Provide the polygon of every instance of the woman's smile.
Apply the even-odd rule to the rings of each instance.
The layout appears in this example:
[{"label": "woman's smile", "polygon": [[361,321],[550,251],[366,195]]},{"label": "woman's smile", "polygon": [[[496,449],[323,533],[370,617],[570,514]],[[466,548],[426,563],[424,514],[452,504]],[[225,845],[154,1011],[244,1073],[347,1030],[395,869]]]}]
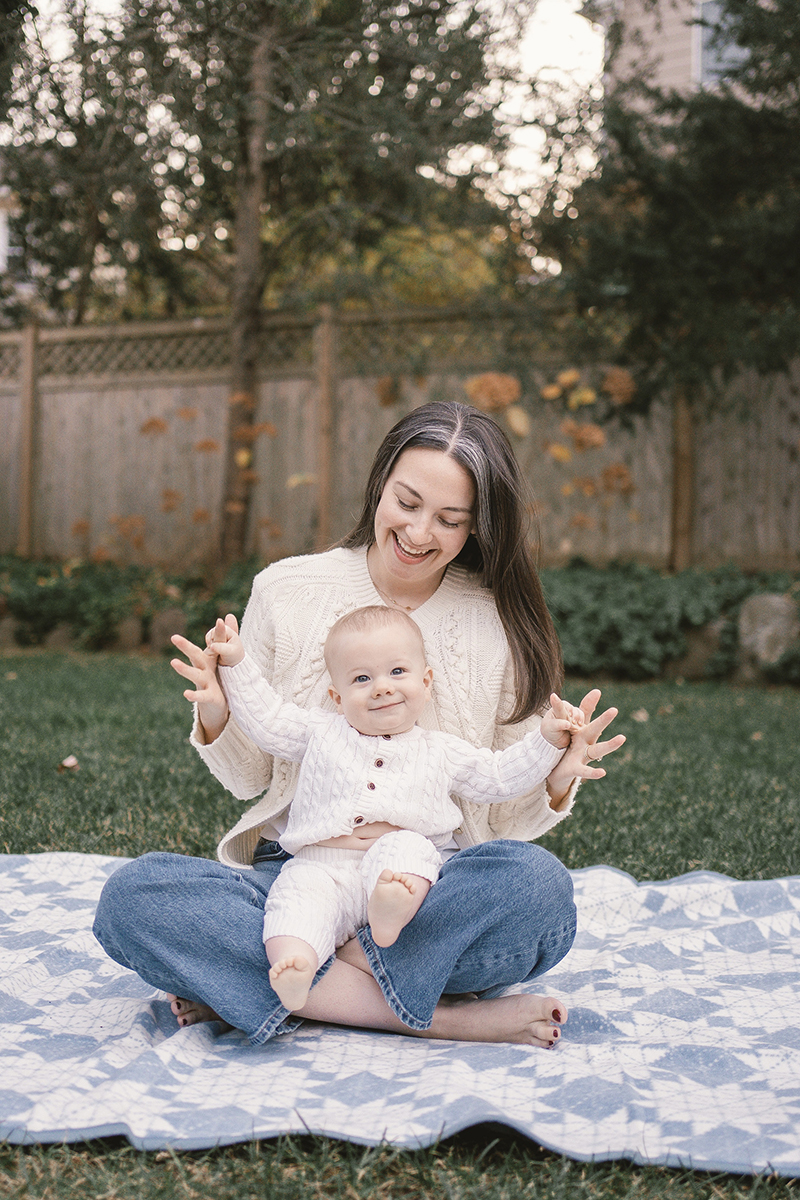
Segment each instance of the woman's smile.
[{"label": "woman's smile", "polygon": [[375,516],[375,541],[369,552],[368,563],[374,584],[385,601],[417,608],[435,592],[449,563],[459,554],[472,530],[474,521],[475,488],[471,476],[459,463],[442,451],[423,447],[412,447],[401,454],[387,479]]}]

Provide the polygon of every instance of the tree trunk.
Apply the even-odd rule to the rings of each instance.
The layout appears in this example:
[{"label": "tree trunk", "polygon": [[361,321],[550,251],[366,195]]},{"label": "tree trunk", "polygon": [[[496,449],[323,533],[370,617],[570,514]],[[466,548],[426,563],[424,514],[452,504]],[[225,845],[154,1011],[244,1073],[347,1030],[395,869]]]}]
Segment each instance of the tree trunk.
[{"label": "tree trunk", "polygon": [[254,45],[249,82],[249,101],[243,148],[237,179],[237,206],[235,224],[235,262],[231,306],[231,370],[221,546],[221,565],[226,566],[244,557],[254,481],[250,458],[253,441],[251,434],[257,401],[257,369],[261,307],[264,284],[261,233],[262,209],[266,193],[265,161],[268,126],[273,25],[265,19]]},{"label": "tree trunk", "polygon": [[692,408],[682,388],[675,391],[673,402],[673,452],[670,569],[674,571],[684,570],[692,564],[692,537],[694,498],[694,433]]}]

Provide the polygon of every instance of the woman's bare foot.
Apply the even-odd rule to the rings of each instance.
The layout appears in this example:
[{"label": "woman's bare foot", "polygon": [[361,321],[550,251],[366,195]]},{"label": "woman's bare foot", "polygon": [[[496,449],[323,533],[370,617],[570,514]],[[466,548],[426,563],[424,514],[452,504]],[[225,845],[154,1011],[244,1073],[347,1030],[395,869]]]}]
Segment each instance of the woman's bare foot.
[{"label": "woman's bare foot", "polygon": [[430,887],[430,882],[420,876],[387,870],[381,872],[368,903],[368,917],[373,940],[378,946],[387,947],[394,944],[402,929],[409,923],[420,907]]},{"label": "woman's bare foot", "polygon": [[302,955],[294,955],[280,959],[271,966],[269,974],[271,985],[284,1006],[292,1013],[305,1005],[316,971],[315,965]]},{"label": "woman's bare foot", "polygon": [[216,1021],[222,1023],[226,1032],[234,1027],[224,1021],[215,1011],[205,1004],[188,1000],[173,994],[167,994],[167,999],[171,1002],[170,1006],[173,1013],[177,1018],[179,1027],[187,1027],[197,1023]]},{"label": "woman's bare foot", "polygon": [[432,1027],[416,1036],[470,1041],[512,1043],[551,1048],[557,1043],[561,1035],[560,1026],[566,1022],[568,1016],[566,1006],[555,998],[524,994],[520,994],[485,1000],[469,1000],[436,1006]]}]

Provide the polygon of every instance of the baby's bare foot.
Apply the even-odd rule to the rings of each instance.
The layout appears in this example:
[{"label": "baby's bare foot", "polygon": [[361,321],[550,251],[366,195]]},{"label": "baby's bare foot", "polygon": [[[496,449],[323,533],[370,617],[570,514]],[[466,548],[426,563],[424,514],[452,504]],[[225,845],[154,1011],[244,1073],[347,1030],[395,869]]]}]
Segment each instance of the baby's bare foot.
[{"label": "baby's bare foot", "polygon": [[430,887],[430,882],[421,876],[384,870],[379,877],[368,903],[368,917],[373,940],[378,946],[386,947],[394,944],[401,931],[411,920],[418,910]]},{"label": "baby's bare foot", "polygon": [[197,1023],[216,1021],[221,1022],[226,1032],[234,1027],[222,1019],[213,1009],[204,1004],[185,999],[173,994],[167,994],[167,999],[171,1002],[170,1006],[173,1013],[177,1018],[179,1027],[187,1027]]},{"label": "baby's bare foot", "polygon": [[305,956],[293,955],[278,960],[271,967],[269,974],[271,985],[285,1007],[291,1012],[301,1009],[305,1004],[316,972],[312,963]]},{"label": "baby's bare foot", "polygon": [[437,1007],[432,1028],[421,1035],[470,1041],[515,1043],[550,1048],[556,1045],[561,1035],[560,1026],[566,1022],[568,1016],[566,1006],[555,998],[524,994],[519,994],[486,1000],[466,1001]]}]

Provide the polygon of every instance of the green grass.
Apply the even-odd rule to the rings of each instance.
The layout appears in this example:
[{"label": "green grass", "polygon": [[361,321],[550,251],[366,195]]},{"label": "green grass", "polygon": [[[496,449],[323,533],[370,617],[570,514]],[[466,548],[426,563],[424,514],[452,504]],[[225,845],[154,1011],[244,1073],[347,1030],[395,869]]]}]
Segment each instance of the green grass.
[{"label": "green grass", "polygon": [[[60,849],[133,856],[153,848],[210,856],[221,833],[238,817],[241,805],[213,781],[187,741],[189,709],[166,660],[154,657],[25,652],[0,655],[0,714],[6,750],[0,761],[0,851],[15,853]],[[629,738],[625,748],[607,761],[608,779],[583,788],[575,815],[543,841],[572,868],[605,862],[641,878],[658,879],[705,867],[741,878],[766,878],[800,870],[800,774],[797,769],[800,692],[789,688],[735,689],[723,684],[657,684],[605,684],[602,704],[620,708],[616,727]],[[287,1138],[199,1153],[140,1153],[119,1139],[83,1145],[39,1147],[0,1146],[0,1197],[112,1200],[214,1196],[214,1200],[447,1198],[473,1200],[674,1200],[800,1197],[800,1188],[788,1180],[741,1178],[634,1166],[624,1163],[586,1165],[565,1160],[503,1130],[479,1127],[422,1152],[401,1152],[385,1147],[367,1149],[323,1138]],[[78,758],[80,770],[59,772],[58,764],[70,753]],[[582,684],[571,680],[567,697],[580,700]]]}]

